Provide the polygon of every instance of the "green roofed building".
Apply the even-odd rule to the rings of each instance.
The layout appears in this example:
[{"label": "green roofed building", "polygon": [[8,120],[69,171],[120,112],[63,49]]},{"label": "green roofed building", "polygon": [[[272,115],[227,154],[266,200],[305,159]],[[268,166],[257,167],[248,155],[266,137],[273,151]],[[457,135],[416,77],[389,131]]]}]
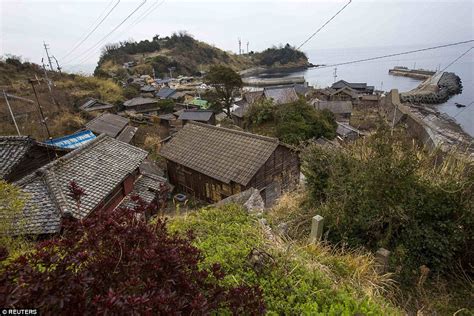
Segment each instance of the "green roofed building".
[{"label": "green roofed building", "polygon": [[197,106],[202,109],[207,109],[209,108],[209,104],[207,100],[200,99],[198,98],[194,98],[189,104]]}]

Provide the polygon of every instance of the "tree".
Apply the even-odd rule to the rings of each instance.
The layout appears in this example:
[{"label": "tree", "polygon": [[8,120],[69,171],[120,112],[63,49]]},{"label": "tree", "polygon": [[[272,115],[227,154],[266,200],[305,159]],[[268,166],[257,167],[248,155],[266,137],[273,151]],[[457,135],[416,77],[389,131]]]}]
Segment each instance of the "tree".
[{"label": "tree", "polygon": [[313,138],[318,138],[322,136],[331,139],[335,137],[335,133],[337,126],[332,113],[326,110],[320,111],[315,109],[304,100],[302,99],[292,103],[280,105],[277,109],[275,114],[276,124],[276,131],[277,137],[286,143],[296,145],[301,142]]},{"label": "tree", "polygon": [[234,94],[238,89],[242,87],[242,80],[239,74],[229,67],[218,65],[211,68],[205,79],[206,82],[214,87],[216,91],[217,101],[220,107],[226,114],[230,119],[231,115],[231,106],[234,100]]},{"label": "tree", "polygon": [[34,251],[21,256],[5,267],[0,277],[0,306],[5,307],[34,306],[45,314],[115,314],[200,315],[220,312],[238,314],[263,314],[264,308],[261,290],[257,287],[244,285],[226,286],[222,279],[225,275],[219,264],[214,264],[207,270],[200,268],[204,258],[201,252],[191,244],[193,238],[190,232],[186,237],[168,233],[165,220],[159,219],[149,225],[141,214],[156,206],[139,203],[135,209],[119,208],[115,210],[95,212],[82,221],[66,221],[62,236],[39,243]]}]

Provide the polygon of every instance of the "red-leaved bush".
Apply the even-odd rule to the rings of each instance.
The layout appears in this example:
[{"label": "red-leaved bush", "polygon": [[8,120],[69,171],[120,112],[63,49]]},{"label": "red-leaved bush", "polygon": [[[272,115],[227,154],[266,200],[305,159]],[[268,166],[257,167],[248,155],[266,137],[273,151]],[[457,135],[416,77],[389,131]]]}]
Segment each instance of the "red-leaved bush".
[{"label": "red-leaved bush", "polygon": [[217,263],[208,271],[198,268],[203,259],[201,252],[191,244],[192,234],[185,236],[172,235],[167,232],[165,221],[159,220],[154,224],[147,224],[141,216],[136,216],[136,212],[143,213],[143,210],[115,209],[117,210],[96,212],[81,222],[77,221],[66,222],[62,236],[39,243],[34,251],[18,258],[6,266],[0,277],[0,307],[38,308],[42,314],[93,314],[200,315],[227,310],[234,314],[264,314],[263,294],[259,288],[241,285],[234,288],[221,286],[219,281],[224,277],[224,272]]}]

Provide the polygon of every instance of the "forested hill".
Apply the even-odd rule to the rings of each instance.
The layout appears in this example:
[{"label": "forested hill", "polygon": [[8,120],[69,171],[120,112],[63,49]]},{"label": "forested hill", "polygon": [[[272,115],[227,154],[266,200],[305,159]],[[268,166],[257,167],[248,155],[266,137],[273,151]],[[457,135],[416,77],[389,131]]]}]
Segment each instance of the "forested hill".
[{"label": "forested hill", "polygon": [[106,45],[93,75],[106,77],[113,76],[123,77],[127,75],[127,71],[121,66],[126,62],[136,62],[135,66],[130,69],[131,74],[152,74],[154,68],[156,77],[163,77],[169,74],[169,70],[171,67],[174,75],[196,75],[203,71],[207,71],[211,65],[224,64],[238,70],[259,66],[272,67],[303,67],[308,65],[308,60],[305,54],[287,44],[278,48],[274,47],[258,53],[252,52],[240,55],[225,51],[195,39],[184,31],[165,37],[154,36],[151,41],[147,40],[137,42],[129,41]]}]

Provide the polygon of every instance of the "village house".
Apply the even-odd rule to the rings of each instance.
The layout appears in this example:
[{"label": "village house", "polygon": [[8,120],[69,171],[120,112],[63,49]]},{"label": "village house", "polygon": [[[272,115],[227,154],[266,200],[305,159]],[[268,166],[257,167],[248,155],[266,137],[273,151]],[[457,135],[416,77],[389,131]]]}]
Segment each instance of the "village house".
[{"label": "village house", "polygon": [[339,80],[332,85],[331,88],[338,90],[345,87],[348,87],[356,91],[361,94],[372,94],[374,91],[374,86],[369,86],[365,83],[350,83],[346,81],[342,80]]},{"label": "village house", "polygon": [[130,123],[129,119],[121,116],[109,113],[104,113],[85,124],[86,129],[91,130],[95,135],[105,134],[111,137],[116,138],[127,143],[130,143],[138,129],[137,127],[130,126],[129,123]]},{"label": "village house", "polygon": [[17,181],[24,176],[66,154],[72,150],[55,146],[40,142],[28,136],[0,136],[0,178],[9,182]]},{"label": "village house", "polygon": [[355,140],[364,135],[362,132],[348,124],[337,122],[337,126],[336,133],[338,137],[342,140],[348,141],[352,141]]},{"label": "village house", "polygon": [[349,120],[351,116],[353,107],[352,102],[348,101],[322,101],[316,99],[311,102],[315,109],[322,110],[326,109],[332,112],[335,116],[336,120]]},{"label": "village house", "polygon": [[124,101],[123,105],[126,111],[131,111],[137,113],[150,113],[154,112],[156,113],[159,109],[159,107],[156,99],[151,98],[137,97],[130,100]]},{"label": "village house", "polygon": [[266,99],[271,99],[276,104],[284,104],[294,102],[298,100],[298,95],[296,92],[295,87],[291,86],[276,86],[272,87],[265,87],[263,91],[264,95]]},{"label": "village house", "polygon": [[181,114],[179,116],[178,120],[182,121],[183,126],[184,125],[190,121],[194,121],[212,125],[215,125],[216,123],[215,115],[213,111],[209,110],[183,110]]},{"label": "village house", "polygon": [[78,107],[80,109],[87,112],[99,112],[107,110],[111,110],[115,109],[116,106],[112,104],[95,99],[91,98]]},{"label": "village house", "polygon": [[300,172],[300,166],[298,154],[277,139],[210,125],[193,122],[189,122],[167,143],[161,149],[160,154],[166,159],[168,179],[179,190],[204,201],[216,202],[252,187],[260,190],[263,198],[269,206],[282,192],[294,189],[299,182]]},{"label": "village house", "polygon": [[332,89],[330,90],[328,97],[328,101],[349,101],[353,103],[353,104],[357,104],[359,101],[359,96],[356,90],[354,90],[348,87],[344,87],[336,90]]},{"label": "village house", "polygon": [[[93,212],[108,209],[114,209],[128,196],[135,190],[135,194],[146,193],[145,200],[151,203],[162,187],[165,179],[150,175],[140,173],[140,166],[145,159],[148,153],[141,149],[122,142],[105,135],[101,135],[89,143],[38,169],[15,183],[27,197],[22,215],[10,235],[46,235],[55,234],[61,231],[62,222],[66,217],[78,220],[83,219]],[[79,200],[75,198],[70,189],[73,183],[83,190],[85,194],[81,196]],[[0,214],[1,218],[8,214]]]},{"label": "village house", "polygon": [[163,87],[156,93],[156,97],[160,99],[170,99],[177,91],[174,89],[169,88],[167,87]]}]

